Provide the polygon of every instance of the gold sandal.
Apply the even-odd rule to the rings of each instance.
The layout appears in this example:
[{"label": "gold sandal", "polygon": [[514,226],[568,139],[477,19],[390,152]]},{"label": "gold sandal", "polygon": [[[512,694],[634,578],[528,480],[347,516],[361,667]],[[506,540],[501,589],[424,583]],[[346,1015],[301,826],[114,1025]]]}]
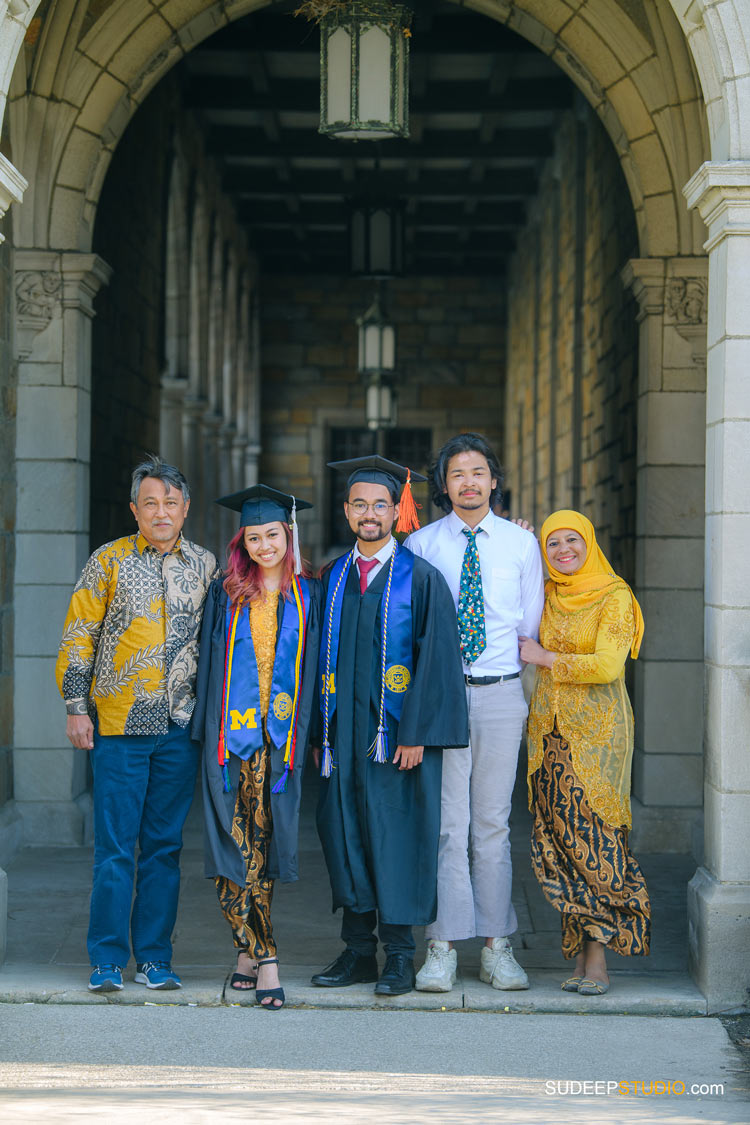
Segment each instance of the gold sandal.
[{"label": "gold sandal", "polygon": [[590,978],[583,978],[580,983],[577,990],[580,995],[602,995],[608,992],[610,984],[594,980]]},{"label": "gold sandal", "polygon": [[573,976],[562,982],[561,989],[567,992],[578,992],[580,983],[585,979],[581,976]]}]

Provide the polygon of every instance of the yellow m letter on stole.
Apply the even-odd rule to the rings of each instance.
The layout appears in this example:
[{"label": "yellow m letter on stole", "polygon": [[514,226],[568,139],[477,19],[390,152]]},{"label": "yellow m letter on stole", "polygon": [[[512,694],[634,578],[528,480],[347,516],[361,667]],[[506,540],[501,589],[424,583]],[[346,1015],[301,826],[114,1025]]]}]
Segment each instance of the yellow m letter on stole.
[{"label": "yellow m letter on stole", "polygon": [[[328,677],[328,694],[334,694],[336,690],[335,685],[335,674],[331,672]],[[322,685],[322,689],[325,693],[326,678],[325,675],[321,676]]]},{"label": "yellow m letter on stole", "polygon": [[243,726],[250,729],[257,728],[257,723],[255,718],[256,712],[256,708],[250,708],[243,713],[233,709],[230,711],[231,725],[230,729],[234,731],[238,730]]}]

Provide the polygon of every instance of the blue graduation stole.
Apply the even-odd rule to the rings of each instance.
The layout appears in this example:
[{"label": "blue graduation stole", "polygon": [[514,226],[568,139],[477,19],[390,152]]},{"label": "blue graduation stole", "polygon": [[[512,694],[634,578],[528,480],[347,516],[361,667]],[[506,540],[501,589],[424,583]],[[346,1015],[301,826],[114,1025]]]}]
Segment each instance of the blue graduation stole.
[{"label": "blue graduation stole", "polygon": [[[398,722],[402,711],[404,695],[411,681],[413,670],[412,647],[411,595],[414,555],[396,542],[388,567],[386,583],[380,606],[381,636],[381,691],[378,733],[368,752],[379,763],[388,761],[388,753],[385,711]],[[333,750],[329,742],[329,724],[336,707],[336,675],[343,597],[339,596],[352,564],[355,549],[339,559],[332,566],[325,611],[319,662],[320,690],[320,703],[324,721],[323,753],[321,775],[328,778],[334,765]]]},{"label": "blue graduation stole", "polygon": [[[218,750],[220,766],[226,767],[229,752],[246,761],[263,745],[263,725],[260,704],[260,690],[258,672],[247,606],[228,606],[226,618],[227,646],[226,650],[222,721]],[[286,768],[279,791],[284,791],[288,772],[293,770],[297,715],[299,707],[302,667],[306,629],[310,606],[310,591],[305,579],[295,575],[292,585],[293,599],[285,599],[280,630],[277,638],[268,713],[266,717],[266,730],[273,745],[278,748],[285,747],[284,763]],[[228,779],[225,769],[225,788]]]}]

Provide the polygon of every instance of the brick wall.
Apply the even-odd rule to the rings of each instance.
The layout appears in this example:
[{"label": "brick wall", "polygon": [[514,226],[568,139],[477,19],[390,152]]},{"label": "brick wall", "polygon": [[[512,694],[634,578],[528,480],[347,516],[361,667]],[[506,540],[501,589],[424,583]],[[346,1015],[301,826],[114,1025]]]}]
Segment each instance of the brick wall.
[{"label": "brick wall", "polygon": [[94,249],[113,269],[112,281],[97,296],[92,339],[92,421],[90,531],[92,548],[135,529],[127,507],[132,466],[159,446],[160,377],[163,367],[164,250],[167,173],[173,118],[170,111],[171,86],[162,83],[132,120],[113,156],[99,203],[94,236]]},{"label": "brick wall", "polygon": [[622,284],[619,271],[638,250],[633,208],[611,141],[588,106],[565,117],[558,136],[556,155],[544,171],[539,195],[511,267],[509,295],[506,437],[514,513],[526,515],[539,525],[547,514],[560,507],[576,507],[592,519],[602,546],[619,572],[632,580],[634,570],[637,349],[635,306]]},{"label": "brick wall", "polygon": [[[318,562],[328,549],[325,532],[330,503],[326,461],[330,456],[330,435],[333,427],[364,427],[364,389],[357,371],[357,332],[355,322],[371,303],[373,284],[348,278],[266,277],[261,282],[262,444],[260,479],[273,486],[315,500],[316,512],[301,517],[303,548]],[[502,454],[505,335],[504,283],[499,279],[422,277],[394,280],[386,289],[386,310],[397,331],[398,427],[429,428],[433,451],[459,430],[480,429]],[[424,504],[423,521],[438,514],[429,509],[426,484],[415,488],[415,497]]]},{"label": "brick wall", "polygon": [[0,229],[6,240],[0,246],[0,807],[13,796],[12,749],[13,725],[13,608],[15,505],[16,368],[12,353],[11,320],[13,306],[12,289],[11,218],[8,213],[0,223]]}]

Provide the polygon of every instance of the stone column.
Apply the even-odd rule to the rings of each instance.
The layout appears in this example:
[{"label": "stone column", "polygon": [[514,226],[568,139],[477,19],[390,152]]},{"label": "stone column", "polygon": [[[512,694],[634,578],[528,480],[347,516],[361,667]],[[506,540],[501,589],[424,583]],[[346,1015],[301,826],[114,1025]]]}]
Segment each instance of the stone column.
[{"label": "stone column", "polygon": [[54,681],[54,665],[71,590],[89,553],[89,461],[91,413],[91,325],[94,296],[111,275],[110,269],[97,255],[19,249],[15,255],[18,369],[17,464],[17,523],[15,589],[16,621],[14,667],[14,782],[17,807],[24,821],[27,842],[70,844],[83,842],[87,761],[86,753],[72,749],[65,738],[65,711]]},{"label": "stone column", "polygon": [[200,421],[200,439],[202,447],[202,471],[199,498],[202,498],[204,536],[202,543],[219,557],[221,550],[219,527],[219,507],[213,502],[221,494],[218,490],[219,468],[219,435],[222,422],[221,418],[207,407]]},{"label": "stone column", "polygon": [[700,858],[701,847],[703,683],[703,532],[706,296],[707,258],[637,258],[627,264],[622,277],[639,302],[639,350],[636,551],[636,585],[646,621],[645,641],[635,667],[635,746],[633,776],[634,850],[694,852]]},{"label": "stone column", "polygon": [[161,380],[160,423],[160,454],[166,461],[177,466],[184,474],[183,455],[183,422],[184,402],[188,386],[186,378],[164,373]]},{"label": "stone column", "polygon": [[[7,926],[7,877],[4,866],[22,844],[23,826],[12,798],[12,773],[9,760],[12,733],[13,593],[15,502],[15,470],[13,464],[14,424],[12,400],[15,389],[14,358],[12,352],[12,251],[7,246],[0,256],[0,324],[0,384],[6,410],[4,419],[0,419],[0,449],[4,463],[2,470],[4,493],[0,505],[3,526],[0,535],[0,628],[2,632],[2,649],[0,653],[0,713],[2,728],[2,746],[0,788],[0,965],[5,957]],[[12,204],[21,202],[27,183],[14,166],[0,153],[0,227],[10,225],[1,222]],[[6,240],[0,228],[0,244]]]},{"label": "stone column", "polygon": [[188,392],[185,397],[182,415],[182,447],[183,463],[180,467],[189,484],[191,499],[191,508],[186,526],[186,534],[191,540],[203,544],[205,539],[204,526],[203,460],[204,456],[201,434],[201,419],[206,406],[204,400]]},{"label": "stone column", "polygon": [[705,767],[705,860],[688,887],[690,969],[708,1000],[709,1013],[747,1004],[750,979],[750,849],[747,842],[750,819],[750,756],[747,745],[750,728],[750,598],[747,585],[750,572],[750,358],[750,162],[737,160],[730,163],[705,163],[686,185],[685,194],[690,207],[697,206],[708,228],[709,282],[706,436],[706,508],[705,653],[706,675]]}]

